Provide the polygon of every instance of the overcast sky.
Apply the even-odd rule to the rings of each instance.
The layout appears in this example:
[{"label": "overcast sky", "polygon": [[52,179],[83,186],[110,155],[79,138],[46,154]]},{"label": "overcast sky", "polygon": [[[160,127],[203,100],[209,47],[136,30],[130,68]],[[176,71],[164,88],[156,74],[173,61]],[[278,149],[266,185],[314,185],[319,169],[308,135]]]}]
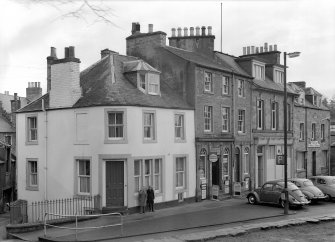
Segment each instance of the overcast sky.
[{"label": "overcast sky", "polygon": [[303,81],[329,98],[335,95],[335,0],[318,0],[284,1],[280,0],[217,1],[91,1],[95,4],[110,9],[108,18],[113,24],[105,23],[95,16],[85,7],[82,15],[86,18],[62,17],[66,13],[76,10],[81,4],[79,0],[74,3],[59,4],[45,0],[43,4],[27,0],[0,0],[0,94],[9,91],[12,95],[15,91],[21,96],[25,96],[25,90],[29,82],[41,82],[44,94],[46,90],[46,58],[49,54],[51,46],[57,47],[57,58],[64,58],[64,47],[75,46],[76,57],[80,58],[82,70],[100,59],[100,50],[107,48],[125,55],[126,49],[126,43],[125,38],[131,34],[131,22],[139,22],[141,26],[141,32],[148,32],[148,24],[153,24],[155,31],[163,31],[167,33],[167,37],[171,37],[171,28],[183,27],[212,26],[215,37],[215,49],[221,51],[220,16],[220,3],[222,3],[222,52],[237,56],[242,55],[242,47],[247,46],[262,46],[266,42],[271,45],[277,43],[279,51],[284,52],[300,51],[302,56],[292,59],[288,59],[288,81]]}]

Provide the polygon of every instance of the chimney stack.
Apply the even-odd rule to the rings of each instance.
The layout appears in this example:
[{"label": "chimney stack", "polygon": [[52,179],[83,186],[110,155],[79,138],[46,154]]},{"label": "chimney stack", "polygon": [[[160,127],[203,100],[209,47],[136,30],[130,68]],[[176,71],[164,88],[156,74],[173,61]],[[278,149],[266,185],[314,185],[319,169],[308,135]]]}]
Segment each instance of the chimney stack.
[{"label": "chimney stack", "polygon": [[259,53],[259,47],[256,47],[256,53]]},{"label": "chimney stack", "polygon": [[153,31],[153,24],[149,24],[148,27],[148,33],[152,33]]},{"label": "chimney stack", "polygon": [[272,49],[272,45],[269,45],[269,50],[271,53]]},{"label": "chimney stack", "polygon": [[274,44],[274,51],[277,51],[277,44]]},{"label": "chimney stack", "polygon": [[75,51],[74,46],[70,46],[68,47],[69,49],[69,56],[67,57],[71,58],[75,58]]},{"label": "chimney stack", "polygon": [[56,49],[55,47],[51,47],[50,50],[50,56],[47,57],[47,92],[49,92],[51,88],[51,66],[56,59],[57,61]]},{"label": "chimney stack", "polygon": [[268,43],[264,43],[264,52],[268,52]]},{"label": "chimney stack", "polygon": [[26,88],[26,97],[28,101],[28,103],[32,102],[42,96],[42,88],[40,86],[40,82],[28,82],[28,88]]},{"label": "chimney stack", "polygon": [[134,21],[132,24],[132,32],[131,30],[132,35],[136,33],[136,24]]}]

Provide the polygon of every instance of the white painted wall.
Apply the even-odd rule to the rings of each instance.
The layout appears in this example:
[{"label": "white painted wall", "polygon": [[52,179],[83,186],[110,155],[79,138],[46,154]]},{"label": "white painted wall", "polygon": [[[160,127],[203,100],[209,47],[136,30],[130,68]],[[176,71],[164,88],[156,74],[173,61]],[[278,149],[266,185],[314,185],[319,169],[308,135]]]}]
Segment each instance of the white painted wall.
[{"label": "white painted wall", "polygon": [[[122,158],[126,157],[125,170],[125,206],[132,207],[137,205],[137,197],[134,192],[133,161],[135,157],[163,157],[163,193],[157,196],[155,202],[171,201],[176,199],[176,193],[173,187],[174,155],[186,155],[188,159],[188,169],[187,173],[188,187],[184,194],[187,198],[195,196],[196,176],[195,142],[194,129],[194,110],[177,111],[185,114],[186,132],[186,143],[175,143],[174,136],[174,118],[175,110],[167,109],[132,107],[92,107],[90,108],[56,110],[38,113],[38,145],[26,145],[26,114],[17,114],[18,180],[18,198],[30,201],[36,201],[46,199],[68,198],[74,196],[75,157],[91,157],[92,177],[92,195],[100,195],[105,198],[105,174],[103,157]],[[127,144],[105,144],[105,112],[106,108],[115,108],[126,109],[127,121]],[[156,111],[157,143],[143,143],[143,137],[142,114],[143,110],[151,110]],[[26,158],[38,158],[39,191],[32,191],[26,190]],[[87,114],[87,141],[76,142],[76,130],[75,117],[78,112]],[[44,178],[47,171],[47,180]],[[46,114],[48,123],[45,122]],[[105,204],[105,199],[101,203]]]}]

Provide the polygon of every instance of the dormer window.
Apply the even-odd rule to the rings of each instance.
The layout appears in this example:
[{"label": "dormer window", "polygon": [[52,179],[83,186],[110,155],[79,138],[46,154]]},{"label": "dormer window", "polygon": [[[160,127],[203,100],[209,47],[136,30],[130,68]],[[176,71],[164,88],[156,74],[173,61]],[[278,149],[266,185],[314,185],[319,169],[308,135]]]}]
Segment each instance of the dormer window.
[{"label": "dormer window", "polygon": [[138,73],[138,89],[142,91],[143,93],[153,95],[160,95],[160,76],[158,75],[160,74],[147,72],[148,73]]},{"label": "dormer window", "polygon": [[139,74],[139,80],[140,78],[139,87],[142,88],[144,90],[146,90],[146,79],[145,81],[146,77],[145,79],[145,74]]},{"label": "dormer window", "polygon": [[260,80],[265,80],[265,66],[263,65],[254,63],[253,66],[253,77]]},{"label": "dormer window", "polygon": [[274,81],[277,83],[284,84],[284,74],[283,72],[278,70],[274,70]]},{"label": "dormer window", "polygon": [[318,106],[320,106],[320,98],[318,96],[314,95],[312,96],[313,98],[313,105]]}]

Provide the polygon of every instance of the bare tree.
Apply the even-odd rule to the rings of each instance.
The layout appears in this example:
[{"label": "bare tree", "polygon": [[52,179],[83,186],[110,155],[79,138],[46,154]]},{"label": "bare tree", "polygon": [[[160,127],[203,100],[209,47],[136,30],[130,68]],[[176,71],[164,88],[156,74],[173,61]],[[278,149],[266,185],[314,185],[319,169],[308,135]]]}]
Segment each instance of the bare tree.
[{"label": "bare tree", "polygon": [[103,22],[117,27],[117,25],[111,20],[116,16],[111,8],[107,5],[107,1],[101,0],[16,0],[16,2],[29,6],[32,5],[47,5],[51,6],[56,9],[60,12],[59,18],[69,18],[67,17],[77,18],[83,20],[88,24],[88,18],[93,15],[94,19],[93,23],[99,22]]}]

